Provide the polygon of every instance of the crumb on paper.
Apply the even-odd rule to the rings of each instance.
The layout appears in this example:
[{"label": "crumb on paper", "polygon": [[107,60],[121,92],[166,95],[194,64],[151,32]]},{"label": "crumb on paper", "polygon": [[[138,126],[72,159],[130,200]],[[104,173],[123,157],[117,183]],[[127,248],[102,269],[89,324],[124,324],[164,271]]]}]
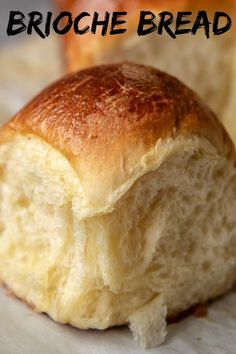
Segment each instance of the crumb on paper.
[{"label": "crumb on paper", "polygon": [[193,312],[193,315],[198,318],[206,317],[208,313],[207,306],[206,304],[200,304],[198,305],[197,305]]}]

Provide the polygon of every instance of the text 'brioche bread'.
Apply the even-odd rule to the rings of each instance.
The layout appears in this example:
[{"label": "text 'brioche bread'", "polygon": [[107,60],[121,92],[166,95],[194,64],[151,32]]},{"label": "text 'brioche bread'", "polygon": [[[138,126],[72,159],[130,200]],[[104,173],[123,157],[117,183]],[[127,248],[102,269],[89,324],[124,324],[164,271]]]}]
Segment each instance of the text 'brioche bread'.
[{"label": "text 'brioche bread'", "polygon": [[95,328],[102,329],[128,323],[138,342],[147,347],[159,345],[164,340],[166,319],[176,315],[196,304],[215,298],[231,289],[236,277],[236,163],[235,151],[227,134],[214,115],[191,90],[176,79],[156,69],[131,63],[122,63],[94,67],[67,76],[48,88],[32,101],[6,125],[0,130],[0,216],[1,220],[0,251],[0,278],[18,297],[31,304],[39,311],[49,314],[55,321],[71,324],[79,328]]},{"label": "text 'brioche bread'", "polygon": [[[111,35],[101,36],[101,25],[97,30],[96,35],[89,33],[85,35],[76,35],[72,30],[62,38],[64,45],[64,56],[67,69],[72,71],[95,65],[131,60],[139,63],[156,67],[176,77],[198,93],[219,117],[236,144],[236,124],[235,120],[236,102],[236,31],[235,27],[236,19],[236,0],[230,0],[221,1],[217,0],[198,1],[192,0],[173,0],[169,1],[151,0],[55,0],[60,10],[69,10],[75,16],[84,11],[92,14],[97,10],[100,19],[104,19],[104,12],[127,11],[126,22],[121,27],[128,30],[121,35]],[[151,11],[156,17],[155,25],[160,19],[158,14],[164,11],[170,11],[176,20],[176,12],[192,12],[192,16],[185,15],[184,20],[189,20],[191,23],[180,28],[191,28],[199,10],[205,10],[211,23],[213,22],[215,11],[223,11],[232,18],[232,26],[229,31],[221,35],[215,36],[210,31],[210,39],[206,38],[203,27],[198,31],[196,35],[182,34],[173,39],[164,30],[162,35],[158,35],[156,31],[151,34],[138,37],[137,30],[141,11]],[[82,29],[85,25],[91,25],[91,17],[86,17],[81,24]],[[225,25],[227,19],[223,19],[220,24]],[[170,29],[175,29],[175,20]]]}]

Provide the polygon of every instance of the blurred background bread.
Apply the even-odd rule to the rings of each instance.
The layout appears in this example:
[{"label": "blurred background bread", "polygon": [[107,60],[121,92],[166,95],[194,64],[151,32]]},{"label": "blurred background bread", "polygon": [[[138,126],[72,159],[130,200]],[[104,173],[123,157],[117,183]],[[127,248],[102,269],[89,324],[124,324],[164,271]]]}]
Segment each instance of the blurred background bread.
[{"label": "blurred background bread", "polygon": [[213,114],[197,95],[176,79],[153,68],[125,63],[90,68],[70,75],[53,84],[33,100],[0,130],[0,194],[0,222],[1,227],[0,248],[0,278],[17,296],[34,306],[37,311],[46,312],[56,321],[71,324],[80,328],[105,328],[128,323],[137,340],[144,346],[154,346],[161,343],[165,336],[165,320],[193,306],[223,294],[231,288],[236,279],[236,157],[233,145],[224,129]]},{"label": "blurred background bread", "polygon": [[58,41],[53,36],[43,41],[37,37],[29,38],[22,38],[21,40],[11,43],[4,43],[0,49],[0,125],[9,119],[29,101],[35,95],[47,85],[62,75],[63,71],[63,65],[60,56],[60,47]]},{"label": "blurred background bread", "polygon": [[[83,11],[91,13],[97,10],[103,19],[105,11],[128,11],[128,20],[126,26],[128,30],[126,34],[103,37],[89,33],[82,36],[75,35],[72,31],[67,35],[63,37],[65,63],[68,71],[73,71],[93,65],[128,60],[150,65],[165,71],[175,76],[197,92],[214,111],[225,126],[232,138],[236,143],[236,33],[234,22],[236,11],[236,0],[217,1],[213,0],[205,1],[183,0],[179,1],[137,0],[120,0],[116,1],[106,0],[56,0],[58,8],[70,11],[75,15]],[[229,32],[220,36],[212,36],[208,40],[201,29],[196,36],[188,35],[182,35],[173,40],[167,35],[160,36],[155,33],[151,35],[140,37],[136,34],[139,12],[143,10],[149,10],[157,14],[162,11],[192,11],[194,15],[198,10],[207,10],[211,22],[214,11],[224,11],[232,17],[233,26]],[[84,19],[83,24],[90,24],[91,19]]]}]

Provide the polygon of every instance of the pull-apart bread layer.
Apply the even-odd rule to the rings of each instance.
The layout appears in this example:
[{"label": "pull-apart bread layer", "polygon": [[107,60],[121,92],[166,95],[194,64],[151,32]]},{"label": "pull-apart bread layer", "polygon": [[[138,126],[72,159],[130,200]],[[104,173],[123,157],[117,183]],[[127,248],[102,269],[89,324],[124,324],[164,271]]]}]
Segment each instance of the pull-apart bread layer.
[{"label": "pull-apart bread layer", "polygon": [[56,321],[82,328],[103,329],[128,323],[135,336],[143,346],[155,346],[164,339],[166,318],[174,316],[196,304],[216,297],[231,289],[236,277],[236,182],[235,151],[227,134],[212,112],[201,102],[197,95],[176,79],[154,68],[128,63],[94,67],[65,77],[48,88],[32,101],[0,130],[0,216],[1,220],[0,251],[0,278],[18,297],[31,304],[39,311],[45,312]]}]

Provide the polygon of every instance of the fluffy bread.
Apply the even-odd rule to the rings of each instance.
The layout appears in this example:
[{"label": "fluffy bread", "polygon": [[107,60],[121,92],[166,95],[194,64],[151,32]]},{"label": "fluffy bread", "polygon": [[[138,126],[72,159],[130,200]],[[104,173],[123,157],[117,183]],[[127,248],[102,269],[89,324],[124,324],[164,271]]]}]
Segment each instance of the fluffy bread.
[{"label": "fluffy bread", "polygon": [[[121,35],[103,37],[99,35],[87,34],[83,36],[76,35],[72,32],[63,37],[64,47],[64,54],[68,71],[73,71],[93,65],[110,63],[129,60],[144,64],[153,66],[173,75],[196,91],[215,112],[225,126],[232,139],[236,144],[236,125],[235,121],[236,101],[236,45],[235,24],[236,2],[227,0],[223,2],[212,0],[204,1],[184,0],[179,1],[131,0],[127,1],[123,0],[118,1],[102,0],[56,0],[60,8],[69,10],[75,15],[84,10],[91,14],[95,11],[99,12],[101,19],[105,11],[128,11],[128,20],[126,24],[127,32]],[[170,11],[174,13],[178,11],[192,11],[194,17],[197,11],[206,9],[211,22],[215,11],[224,11],[232,17],[232,27],[228,33],[220,36],[215,36],[211,33],[210,40],[205,37],[203,29],[195,36],[190,35],[180,35],[175,40],[166,35],[160,36],[155,33],[142,37],[138,37],[137,32],[138,19],[140,10],[150,10],[157,15],[162,11]],[[83,21],[89,24],[90,19]]]},{"label": "fluffy bread", "polygon": [[0,278],[16,295],[59,322],[68,323],[80,328],[105,328],[129,323],[135,336],[143,346],[155,346],[165,338],[165,313],[169,318],[195,305],[216,297],[231,289],[236,277],[236,161],[235,150],[227,134],[214,115],[191,90],[174,78],[153,68],[127,63],[94,67],[65,77],[48,88],[32,101],[5,126],[0,131],[1,190],[0,211],[1,225],[0,248]]}]

